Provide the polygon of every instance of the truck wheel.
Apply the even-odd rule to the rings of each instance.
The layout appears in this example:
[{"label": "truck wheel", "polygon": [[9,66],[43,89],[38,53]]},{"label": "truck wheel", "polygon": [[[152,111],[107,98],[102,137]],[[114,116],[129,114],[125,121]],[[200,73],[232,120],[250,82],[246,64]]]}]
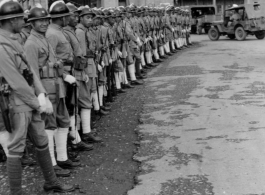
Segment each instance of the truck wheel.
[{"label": "truck wheel", "polygon": [[228,34],[228,36],[227,34],[228,38],[232,40],[235,39],[235,35],[233,34]]},{"label": "truck wheel", "polygon": [[243,27],[239,26],[241,27],[236,28],[235,34],[236,38],[238,41],[242,41],[246,39],[247,34],[245,30],[244,31]]},{"label": "truck wheel", "polygon": [[259,32],[255,32],[255,34],[256,38],[262,40],[260,39],[264,39],[265,35],[265,31],[257,31]]},{"label": "truck wheel", "polygon": [[210,40],[215,41],[216,41],[220,38],[220,34],[217,28],[210,28],[208,32],[208,37],[209,35]]}]

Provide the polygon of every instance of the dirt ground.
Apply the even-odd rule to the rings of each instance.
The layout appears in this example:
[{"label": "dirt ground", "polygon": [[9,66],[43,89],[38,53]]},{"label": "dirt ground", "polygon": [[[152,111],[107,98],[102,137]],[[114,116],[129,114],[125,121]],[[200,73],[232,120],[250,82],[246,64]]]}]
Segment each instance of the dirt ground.
[{"label": "dirt ground", "polygon": [[[142,109],[144,86],[137,86],[136,88],[128,90],[126,94],[119,95],[116,101],[111,106],[112,110],[111,115],[103,117],[98,123],[99,136],[104,139],[104,143],[94,145],[94,150],[92,151],[80,153],[82,166],[72,171],[71,177],[65,178],[60,178],[60,181],[67,183],[76,184],[80,185],[80,190],[78,189],[74,192],[67,194],[108,195],[121,195],[126,194],[128,190],[132,189],[134,185],[134,176],[136,175],[139,166],[137,162],[132,159],[133,155],[137,152],[138,139],[135,130],[139,122],[138,119]],[[31,167],[25,167],[23,170],[23,190],[25,194],[32,195],[37,195],[48,194],[43,191],[42,186],[44,182],[39,166],[35,166]],[[2,195],[9,194],[7,177],[5,163],[0,163],[0,194]],[[34,153],[30,155],[34,157]]]}]

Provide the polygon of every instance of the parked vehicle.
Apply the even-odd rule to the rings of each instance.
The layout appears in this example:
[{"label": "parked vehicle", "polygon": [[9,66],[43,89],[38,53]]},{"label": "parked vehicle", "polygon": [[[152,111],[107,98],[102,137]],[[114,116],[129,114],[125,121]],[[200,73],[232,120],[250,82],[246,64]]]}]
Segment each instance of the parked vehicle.
[{"label": "parked vehicle", "polygon": [[[217,41],[222,35],[227,35],[231,39],[236,39],[242,41],[246,39],[247,35],[255,35],[257,39],[264,39],[265,35],[265,4],[252,3],[254,4],[248,4],[236,5],[224,11],[223,20],[219,21],[214,21],[208,33],[209,38],[213,41]],[[232,17],[238,14],[240,17]],[[234,18],[239,18],[235,20]]]}]

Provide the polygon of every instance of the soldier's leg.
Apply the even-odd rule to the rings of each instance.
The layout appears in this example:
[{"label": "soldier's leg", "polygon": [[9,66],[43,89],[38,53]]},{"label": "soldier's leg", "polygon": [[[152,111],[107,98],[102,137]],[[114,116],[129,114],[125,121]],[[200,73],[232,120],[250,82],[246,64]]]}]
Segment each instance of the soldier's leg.
[{"label": "soldier's leg", "polygon": [[62,168],[73,168],[78,166],[81,164],[78,162],[72,162],[72,161],[68,159],[67,150],[67,140],[69,131],[70,123],[70,117],[66,107],[65,100],[64,98],[60,98],[59,101],[59,103],[57,105],[57,111],[56,120],[58,128],[57,131],[54,136],[55,138],[56,149],[57,159],[57,164]]},{"label": "soldier's leg", "polygon": [[44,189],[45,191],[49,191],[51,190],[59,192],[69,192],[74,190],[74,187],[71,185],[62,185],[57,179],[52,163],[50,156],[50,152],[49,151],[47,134],[46,134],[44,129],[45,127],[44,121],[42,120],[40,115],[37,111],[33,111],[31,116],[31,120],[29,124],[28,132],[28,136],[29,138],[35,146],[36,148],[36,155],[43,174],[45,180]]},{"label": "soldier's leg", "polygon": [[[7,146],[8,142],[9,134],[5,129],[4,127],[2,132],[1,129],[0,132],[0,143],[6,155],[8,155],[8,151]],[[0,121],[0,126],[4,126],[4,125],[3,121],[2,124]],[[2,129],[1,127],[0,130],[1,128]]]},{"label": "soldier's leg", "polygon": [[[12,133],[9,133],[8,145],[7,166],[7,174],[8,174],[10,190],[11,194],[16,194],[21,195],[22,193],[22,188],[21,184],[22,180],[22,171],[21,158],[25,149],[26,141],[28,126],[30,122],[32,114],[31,112],[24,112],[20,113],[14,113],[10,116],[12,123],[13,121],[13,126]],[[47,139],[45,144],[45,142],[43,143],[45,148],[46,146],[47,148],[48,143]]]}]

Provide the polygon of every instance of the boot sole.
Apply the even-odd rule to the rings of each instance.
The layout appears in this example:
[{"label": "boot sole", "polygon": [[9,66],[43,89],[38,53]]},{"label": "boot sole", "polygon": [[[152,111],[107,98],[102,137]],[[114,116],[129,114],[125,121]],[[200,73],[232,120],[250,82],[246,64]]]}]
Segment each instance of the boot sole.
[{"label": "boot sole", "polygon": [[45,192],[49,192],[56,193],[54,192],[61,193],[71,192],[75,190],[75,188],[70,188],[72,189],[66,190],[52,189],[47,189],[49,190],[45,189],[44,190]]}]

